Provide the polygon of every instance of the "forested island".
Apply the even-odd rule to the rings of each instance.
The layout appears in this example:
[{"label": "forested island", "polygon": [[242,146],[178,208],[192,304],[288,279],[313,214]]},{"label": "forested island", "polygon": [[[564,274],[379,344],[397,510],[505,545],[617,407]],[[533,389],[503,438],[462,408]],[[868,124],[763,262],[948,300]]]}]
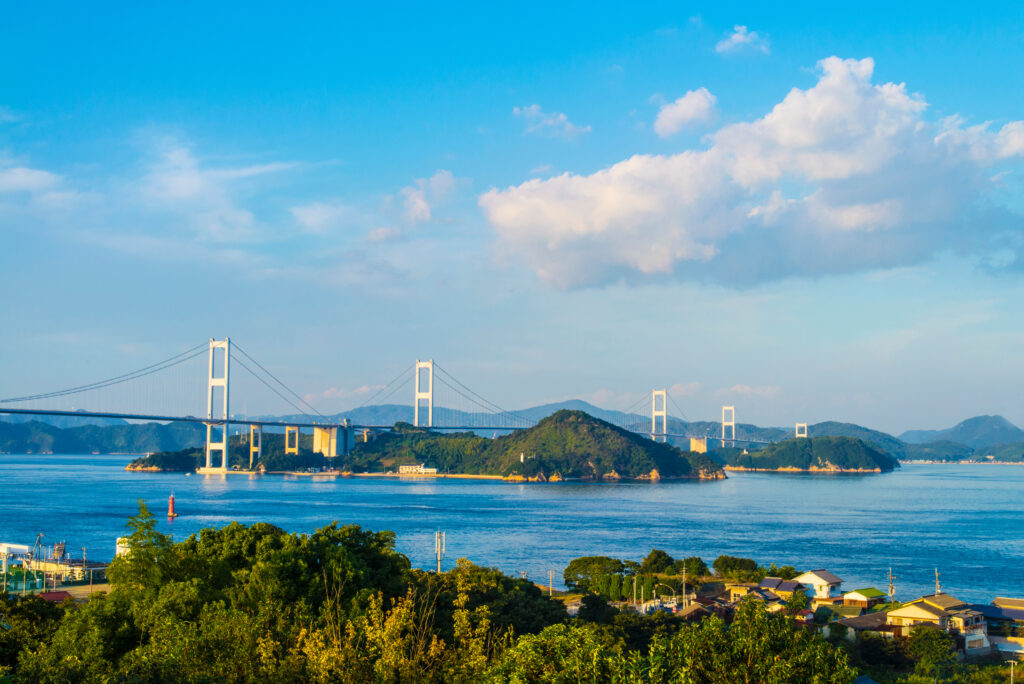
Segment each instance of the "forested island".
[{"label": "forested island", "polygon": [[841,436],[797,438],[768,445],[759,451],[729,450],[725,459],[727,470],[775,471],[873,473],[889,472],[899,467],[898,461],[888,454],[861,439]]},{"label": "forested island", "polygon": [[[308,441],[301,445],[300,455],[283,455],[283,438],[279,435],[264,435],[262,468],[268,472],[326,467],[350,473],[380,473],[397,470],[400,465],[421,464],[435,468],[439,473],[495,476],[525,481],[600,480],[722,479],[725,475],[721,466],[705,455],[680,449],[625,430],[580,411],[560,410],[530,428],[492,439],[469,432],[443,434],[403,423],[369,441],[357,443],[349,454],[326,459],[309,451]],[[135,470],[191,471],[200,465],[203,457],[201,448],[172,452],[159,452],[134,461],[127,468]],[[248,452],[245,444],[237,438],[231,442],[230,464],[248,468]]]}]

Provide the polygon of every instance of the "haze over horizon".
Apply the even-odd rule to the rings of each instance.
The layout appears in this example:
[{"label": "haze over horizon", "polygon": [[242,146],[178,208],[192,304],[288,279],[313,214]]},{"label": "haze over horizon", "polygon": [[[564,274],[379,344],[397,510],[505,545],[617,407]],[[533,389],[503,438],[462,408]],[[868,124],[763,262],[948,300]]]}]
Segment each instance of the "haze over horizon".
[{"label": "haze over horizon", "polygon": [[[483,395],[511,409],[577,398],[622,411],[656,388],[667,388],[691,420],[718,420],[721,404],[736,404],[738,421],[770,427],[838,420],[889,432],[946,428],[975,415],[996,414],[1023,425],[1024,257],[1024,110],[1011,93],[1024,91],[1024,18],[1012,2],[966,12],[953,3],[920,8],[877,3],[794,9],[736,3],[697,13],[665,2],[636,8],[528,4],[463,12],[438,8],[294,7],[285,16],[233,3],[195,8],[58,6],[11,6],[0,34],[0,260],[9,294],[0,305],[8,330],[0,342],[0,397],[71,386],[144,366],[212,337],[231,336],[326,414],[358,406],[416,358],[434,358]],[[248,405],[249,414],[281,410]]]}]

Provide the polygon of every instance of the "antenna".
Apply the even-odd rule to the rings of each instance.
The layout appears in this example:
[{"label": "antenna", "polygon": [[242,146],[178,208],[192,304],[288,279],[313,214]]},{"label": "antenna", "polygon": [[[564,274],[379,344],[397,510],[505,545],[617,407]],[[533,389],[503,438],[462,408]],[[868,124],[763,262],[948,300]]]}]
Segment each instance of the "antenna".
[{"label": "antenna", "polygon": [[941,594],[942,592],[940,582],[940,574],[937,568],[935,570],[935,594]]}]

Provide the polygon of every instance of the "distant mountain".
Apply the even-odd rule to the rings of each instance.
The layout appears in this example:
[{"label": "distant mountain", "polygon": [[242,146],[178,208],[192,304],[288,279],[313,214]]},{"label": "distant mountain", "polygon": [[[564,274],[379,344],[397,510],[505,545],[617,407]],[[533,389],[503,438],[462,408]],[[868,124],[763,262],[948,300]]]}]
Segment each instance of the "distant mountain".
[{"label": "distant mountain", "polygon": [[950,428],[943,430],[911,430],[900,435],[900,439],[911,444],[919,444],[927,442],[945,441],[956,442],[976,449],[1001,444],[1024,442],[1024,431],[1011,423],[1002,416],[986,415],[967,419]]},{"label": "distant mountain", "polygon": [[857,438],[874,445],[880,449],[898,458],[904,455],[906,445],[899,439],[891,435],[854,424],[831,421],[828,421],[808,426],[808,437],[843,436]]},{"label": "distant mountain", "polygon": [[974,459],[981,461],[987,461],[985,460],[1008,462],[1019,462],[1024,461],[1024,442],[996,445],[980,448],[974,451]]},{"label": "distant mountain", "polygon": [[107,418],[67,416],[38,416],[27,414],[0,414],[0,421],[11,423],[19,423],[40,422],[60,428],[66,428],[86,426],[104,426],[129,425],[127,421],[117,418]]},{"label": "distant mountain", "polygon": [[941,461],[952,462],[970,460],[974,457],[975,450],[966,445],[946,440],[917,444],[906,444],[903,459],[911,461]]},{"label": "distant mountain", "polygon": [[158,451],[172,451],[203,443],[206,429],[201,425],[181,423],[166,424],[152,423],[106,426],[89,425],[64,429],[45,423],[34,421],[21,423],[0,422],[0,453],[46,453],[69,454],[110,453],[144,453]]}]

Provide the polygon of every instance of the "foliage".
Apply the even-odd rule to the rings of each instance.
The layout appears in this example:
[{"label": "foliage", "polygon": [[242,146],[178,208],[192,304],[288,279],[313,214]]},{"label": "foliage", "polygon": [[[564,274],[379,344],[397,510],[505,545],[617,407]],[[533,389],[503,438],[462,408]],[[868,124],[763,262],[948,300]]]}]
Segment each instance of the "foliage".
[{"label": "foliage", "polygon": [[908,642],[907,649],[916,662],[915,670],[922,674],[930,676],[941,676],[955,661],[955,643],[952,637],[944,631],[929,625],[922,624],[912,627]]},{"label": "foliage", "polygon": [[721,555],[715,559],[712,565],[715,572],[719,577],[734,579],[745,579],[758,571],[758,565],[754,560],[746,558],[736,557],[728,555]]},{"label": "foliage", "polygon": [[563,581],[570,590],[590,590],[594,582],[601,576],[614,574],[619,575],[624,572],[625,566],[621,560],[604,556],[584,556],[572,560],[563,572]]},{"label": "foliage", "polygon": [[684,573],[690,578],[698,578],[706,576],[710,574],[709,568],[703,560],[699,557],[694,556],[683,559],[677,559],[674,563],[673,569],[675,574],[679,575]]},{"label": "foliage", "polygon": [[784,566],[778,567],[773,561],[769,567],[765,569],[766,576],[775,577],[785,580],[794,580],[800,573],[792,566]]},{"label": "foliage", "polygon": [[890,471],[900,466],[896,459],[864,441],[856,438],[840,436],[791,439],[769,445],[759,451],[743,454],[736,454],[729,457],[728,462],[730,466],[754,469],[789,469],[808,470],[812,468],[826,469]]},{"label": "foliage", "polygon": [[665,551],[658,549],[652,549],[648,556],[641,562],[640,573],[665,573],[674,568],[675,560]]}]

